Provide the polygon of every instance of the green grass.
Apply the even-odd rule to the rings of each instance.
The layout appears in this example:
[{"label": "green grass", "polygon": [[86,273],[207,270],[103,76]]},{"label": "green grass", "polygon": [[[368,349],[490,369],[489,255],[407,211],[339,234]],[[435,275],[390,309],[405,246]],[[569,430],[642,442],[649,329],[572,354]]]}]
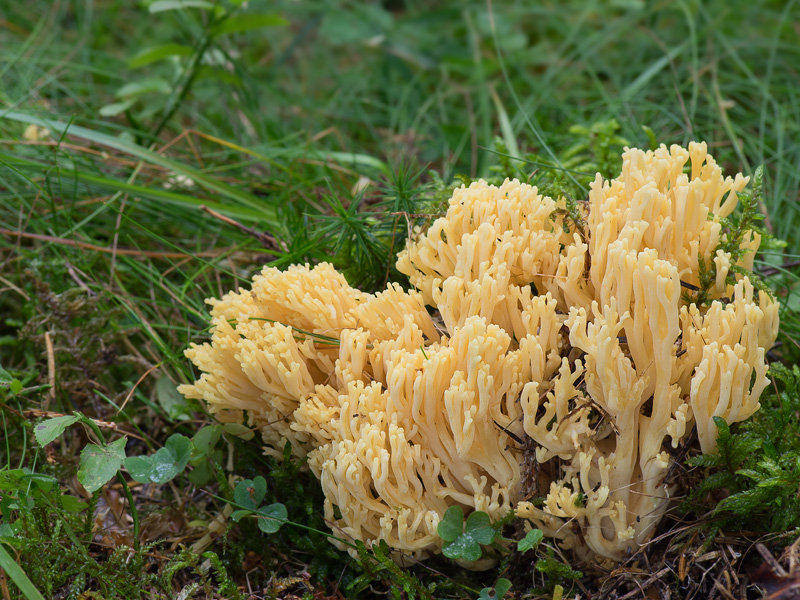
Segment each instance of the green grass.
[{"label": "green grass", "polygon": [[[514,170],[544,184],[556,179],[579,195],[587,165],[606,166],[575,145],[598,139],[596,123],[618,122],[617,136],[634,146],[649,147],[651,138],[667,144],[706,139],[726,172],[751,174],[763,163],[765,227],[774,237],[756,264],[782,303],[782,344],[774,356],[791,364],[800,356],[800,305],[795,264],[800,258],[800,115],[797,30],[800,6],[793,2],[468,2],[315,2],[217,2],[222,13],[192,8],[149,14],[146,1],[0,1],[0,365],[9,374],[1,393],[0,470],[26,469],[55,478],[63,492],[120,515],[101,522],[102,535],[93,535],[90,508],[67,515],[46,492],[0,489],[0,494],[30,498],[27,535],[8,551],[43,593],[77,598],[88,589],[110,598],[186,592],[188,598],[229,594],[247,583],[282,594],[271,576],[290,577],[308,567],[312,579],[299,578],[286,590],[351,593],[392,581],[416,594],[466,598],[497,580],[500,570],[468,577],[445,560],[414,570],[412,580],[375,557],[353,562],[316,535],[285,527],[265,544],[262,533],[235,526],[204,547],[215,560],[182,550],[201,540],[224,505],[206,492],[225,498],[230,473],[249,478],[272,471],[267,501],[284,503],[308,527],[324,531],[319,493],[303,473],[286,472],[260,454],[257,443],[232,439],[220,444],[219,468],[202,487],[180,482],[136,490],[137,508],[153,533],[169,538],[132,559],[119,549],[131,540],[125,509],[117,488],[83,499],[74,479],[80,451],[92,435],[77,428],[46,452],[33,442],[34,408],[67,414],[77,409],[130,435],[129,453],[153,452],[174,432],[192,436],[208,419],[196,405],[177,412],[155,382],[188,383],[195,377],[181,351],[204,336],[208,315],[203,300],[244,284],[263,265],[331,260],[365,290],[400,278],[391,261],[405,239],[406,222],[389,213],[433,213],[456,177],[488,177]],[[57,566],[66,559],[81,565],[86,575],[58,578]],[[506,560],[507,572],[518,576],[532,570],[518,557]],[[521,157],[535,154],[535,164],[506,159],[497,149]],[[537,574],[534,585],[543,589],[558,584]],[[241,228],[200,209],[204,206],[241,224]],[[114,568],[128,574],[114,583]]]}]

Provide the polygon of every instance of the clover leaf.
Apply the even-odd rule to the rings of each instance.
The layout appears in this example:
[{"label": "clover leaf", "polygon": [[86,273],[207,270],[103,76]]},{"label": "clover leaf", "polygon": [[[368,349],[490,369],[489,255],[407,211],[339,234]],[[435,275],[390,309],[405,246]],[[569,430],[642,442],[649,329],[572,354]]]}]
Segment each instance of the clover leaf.
[{"label": "clover leaf", "polygon": [[246,509],[252,510],[256,510],[265,496],[267,487],[264,477],[258,476],[252,480],[243,480],[238,483],[234,491],[234,500],[236,504]]},{"label": "clover leaf", "polygon": [[442,519],[437,526],[437,534],[446,542],[453,542],[463,531],[463,525],[464,517],[462,508],[458,506],[451,506],[445,513]]},{"label": "clover leaf", "polygon": [[259,506],[266,494],[267,487],[266,480],[260,475],[251,480],[241,480],[234,489],[234,502],[239,508],[230,515],[231,520],[238,523],[243,517],[252,516],[258,518],[258,528],[265,533],[274,533],[278,531],[283,523],[289,517],[284,504],[276,503],[266,506]]},{"label": "clover leaf", "polygon": [[165,446],[152,455],[132,457],[127,458],[124,464],[133,479],[140,482],[162,484],[171,480],[185,469],[191,455],[192,444],[190,439],[180,434],[174,434],[166,441]]},{"label": "clover leaf", "polygon": [[199,457],[207,457],[211,455],[222,434],[222,425],[210,425],[202,428],[193,436],[192,441],[195,453]]},{"label": "clover leaf", "polygon": [[276,503],[260,508],[255,512],[258,519],[258,526],[260,530],[266,533],[274,533],[278,531],[285,520],[287,520],[288,514],[284,505],[280,503]]},{"label": "clover leaf", "polygon": [[489,516],[485,512],[477,511],[471,513],[464,524],[463,519],[463,510],[459,507],[455,506],[449,508],[437,527],[437,533],[446,542],[443,547],[443,554],[449,558],[472,561],[479,560],[482,555],[481,545],[491,544],[497,536],[497,531],[491,524]]},{"label": "clover leaf", "polygon": [[533,529],[528,531],[523,539],[518,542],[517,549],[518,551],[523,553],[536,547],[540,543],[543,538],[543,532],[538,529]]},{"label": "clover leaf", "polygon": [[482,588],[478,600],[498,600],[502,599],[511,587],[512,585],[508,579],[503,578],[499,578],[493,587]]}]

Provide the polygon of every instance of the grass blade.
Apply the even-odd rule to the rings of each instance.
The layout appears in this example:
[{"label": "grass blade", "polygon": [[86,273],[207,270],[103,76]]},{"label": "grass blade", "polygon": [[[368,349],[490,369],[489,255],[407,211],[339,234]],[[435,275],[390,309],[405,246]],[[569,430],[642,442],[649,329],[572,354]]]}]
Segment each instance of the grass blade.
[{"label": "grass blade", "polygon": [[0,567],[6,572],[22,593],[28,600],[44,600],[44,598],[30,580],[22,569],[7,551],[4,546],[0,543]]},{"label": "grass blade", "polygon": [[136,157],[147,163],[156,165],[187,177],[211,191],[216,192],[232,201],[259,212],[264,220],[275,222],[277,215],[276,208],[259,198],[214,178],[199,170],[190,167],[180,162],[170,159],[136,144],[74,124],[43,118],[17,111],[8,111],[0,115],[4,119],[30,124],[34,124],[51,130],[56,138],[68,135],[78,137]]},{"label": "grass blade", "polygon": [[517,158],[521,156],[514,131],[509,118],[508,114],[505,109],[499,96],[494,88],[490,88],[490,93],[496,109],[503,141],[503,142],[508,151],[511,156]]},{"label": "grass blade", "polygon": [[108,189],[132,194],[138,198],[160,201],[181,207],[195,210],[201,206],[205,206],[231,217],[251,222],[263,220],[268,220],[269,215],[262,210],[256,210],[245,207],[226,205],[216,202],[203,200],[177,192],[156,188],[140,186],[116,179],[91,174],[75,170],[56,167],[35,160],[23,158],[0,152],[0,163],[10,167],[14,165],[47,169],[56,174],[75,179],[84,183]]}]

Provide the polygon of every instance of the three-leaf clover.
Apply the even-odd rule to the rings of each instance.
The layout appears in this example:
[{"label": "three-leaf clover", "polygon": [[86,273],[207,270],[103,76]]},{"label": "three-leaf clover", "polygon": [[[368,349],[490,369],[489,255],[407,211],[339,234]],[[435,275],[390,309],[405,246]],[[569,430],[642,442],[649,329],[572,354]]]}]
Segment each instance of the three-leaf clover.
[{"label": "three-leaf clover", "polygon": [[258,528],[265,533],[276,533],[288,516],[285,506],[280,503],[274,503],[267,506],[259,506],[266,495],[266,481],[263,477],[259,476],[251,480],[244,480],[239,482],[234,489],[234,503],[242,508],[231,513],[231,519],[235,522],[246,516],[255,516],[258,520]]},{"label": "three-leaf clover", "polygon": [[494,542],[498,531],[492,526],[489,516],[485,512],[477,511],[471,513],[464,524],[463,510],[457,506],[448,508],[437,527],[437,533],[446,542],[443,547],[443,554],[449,558],[475,561],[480,559],[482,555],[481,545],[488,545]]}]

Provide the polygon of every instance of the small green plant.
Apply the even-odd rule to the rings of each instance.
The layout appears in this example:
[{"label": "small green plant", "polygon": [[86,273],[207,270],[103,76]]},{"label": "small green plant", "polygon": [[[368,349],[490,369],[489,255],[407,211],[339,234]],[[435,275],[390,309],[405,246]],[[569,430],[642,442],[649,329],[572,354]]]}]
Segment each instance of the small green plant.
[{"label": "small green plant", "polygon": [[500,578],[496,581],[495,586],[483,588],[480,593],[478,600],[501,600],[510,589],[512,587],[512,583],[508,579]]},{"label": "small green plant", "polygon": [[[27,524],[24,519],[14,517],[32,517],[34,525],[43,530],[50,530],[51,527],[46,518],[46,507],[55,510],[62,509],[69,513],[75,513],[85,509],[88,505],[73,496],[62,494],[55,479],[47,475],[34,473],[27,468],[0,471],[0,541],[12,541]],[[60,527],[70,529],[69,523],[62,523]]]},{"label": "small green plant", "polygon": [[[765,217],[759,211],[763,201],[763,178],[764,170],[763,165],[757,168],[753,176],[750,190],[744,190],[738,194],[739,204],[735,213],[720,220],[724,233],[716,250],[730,254],[731,267],[726,278],[727,285],[735,285],[738,276],[747,276],[756,289],[772,295],[771,289],[758,275],[751,271],[743,268],[737,264],[750,250],[744,245],[749,239],[751,232],[757,233],[764,239],[770,238],[768,232],[758,225]],[[717,273],[717,267],[714,261],[707,262],[703,257],[699,255],[699,289],[688,289],[684,291],[684,299],[689,302],[693,302],[700,306],[710,303],[709,291],[715,284]]]},{"label": "small green plant", "polygon": [[[223,432],[249,440],[254,435],[248,428],[240,424],[225,424],[206,427],[198,432],[192,439],[177,433],[168,438],[164,446],[151,455],[126,457],[127,436],[107,443],[99,425],[95,420],[77,412],[72,415],[54,417],[41,422],[34,429],[34,436],[41,447],[54,441],[71,425],[80,424],[93,434],[98,443],[88,443],[81,452],[80,463],[77,475],[80,482],[88,492],[94,495],[115,476],[127,497],[133,522],[133,539],[135,548],[139,548],[139,516],[130,488],[121,472],[123,465],[134,480],[143,483],[163,484],[175,479],[192,462],[198,472],[193,478],[195,482],[206,482],[213,474],[217,474],[220,452],[215,447]],[[259,529],[272,534],[281,526],[275,519],[286,519],[286,511],[282,504],[273,504],[267,507],[251,506],[253,497],[244,497],[241,492],[234,492],[235,500],[243,510],[234,513],[236,522],[246,513],[257,517]],[[257,501],[263,499],[263,492]]]},{"label": "small green plant", "polygon": [[331,181],[327,181],[327,191],[322,198],[324,206],[303,212],[291,205],[282,208],[287,224],[281,235],[286,252],[278,253],[272,265],[279,266],[307,262],[330,261],[344,273],[350,284],[369,291],[381,288],[388,281],[405,281],[395,267],[396,254],[402,250],[409,233],[415,226],[426,224],[441,208],[442,202],[449,198],[453,186],[436,179],[431,183],[423,185],[419,182],[424,171],[402,163],[397,169],[381,168],[381,179],[372,187],[349,190],[334,187]]},{"label": "small green plant", "polygon": [[426,587],[410,570],[399,566],[390,555],[391,551],[384,539],[374,544],[370,551],[362,541],[356,541],[355,545],[358,553],[358,562],[362,570],[362,574],[355,578],[347,588],[349,593],[356,597],[365,592],[374,581],[385,580],[391,581],[393,585],[389,587],[393,598],[399,600],[403,598],[403,591],[409,600],[414,600],[418,598],[422,600],[432,600],[436,586],[435,582]]},{"label": "small green plant", "polygon": [[288,517],[286,507],[280,503],[275,503],[265,506],[260,506],[267,492],[266,480],[259,476],[251,480],[245,480],[238,482],[234,490],[234,504],[240,508],[231,514],[231,520],[237,522],[246,516],[254,516],[257,520],[259,529],[265,533],[276,533]]},{"label": "small green plant", "polygon": [[517,543],[517,550],[522,553],[526,552],[537,547],[541,542],[543,538],[543,532],[538,529],[532,529],[526,533],[525,537]]},{"label": "small green plant", "polygon": [[119,471],[126,457],[125,448],[127,437],[123,436],[112,442],[106,444],[105,437],[96,421],[76,412],[75,414],[56,417],[44,421],[35,427],[34,434],[38,443],[44,447],[58,437],[71,425],[80,423],[93,433],[99,443],[88,443],[81,452],[78,480],[88,492],[94,494],[116,475],[129,503],[133,524],[134,547],[139,548],[139,519],[134,500],[127,482]]},{"label": "small green plant", "polygon": [[[143,546],[141,552],[135,552],[124,543],[106,552],[95,547],[91,552],[94,499],[90,504],[63,492],[56,478],[24,468],[0,471],[0,567],[5,570],[27,599],[40,598],[30,582],[35,581],[43,596],[52,598],[57,590],[68,589],[76,596],[88,590],[96,590],[105,597],[139,598],[139,590],[146,588],[157,589],[157,578],[147,571],[149,545]],[[13,548],[23,564],[24,570],[9,555],[3,545]]]},{"label": "small green plant", "polygon": [[701,483],[691,497],[691,502],[702,502],[706,494],[725,495],[712,511],[716,518],[711,525],[716,530],[730,526],[735,526],[782,532],[800,525],[800,369],[796,365],[790,368],[775,362],[769,370],[776,384],[775,389],[767,390],[761,401],[762,407],[752,418],[740,424],[734,433],[722,417],[713,417],[718,429],[718,454],[694,456],[687,461],[690,466],[713,470]]},{"label": "small green plant", "polygon": [[167,439],[164,446],[151,455],[129,457],[124,460],[124,465],[133,479],[140,482],[162,484],[174,479],[177,475],[183,472],[189,462],[192,450],[192,441],[184,435],[174,434]]},{"label": "small green plant", "polygon": [[276,14],[243,11],[244,0],[230,0],[226,2],[157,0],[146,3],[152,19],[163,19],[169,15],[186,11],[201,14],[200,20],[183,13],[179,18],[185,23],[203,23],[202,28],[194,28],[194,35],[180,40],[144,48],[129,59],[128,66],[132,71],[139,72],[146,67],[151,71],[148,75],[130,78],[114,92],[115,101],[100,108],[99,115],[109,117],[124,114],[135,128],[143,131],[140,121],[153,115],[158,115],[148,137],[156,138],[180,107],[195,83],[203,79],[216,79],[229,86],[241,86],[241,79],[228,66],[227,50],[219,43],[225,36],[262,28],[286,26],[288,21]]},{"label": "small green plant", "polygon": [[367,288],[376,287],[384,279],[388,266],[394,257],[390,253],[391,244],[384,235],[380,235],[379,220],[374,212],[359,210],[364,201],[363,190],[350,200],[346,207],[334,192],[323,197],[332,214],[316,216],[319,223],[318,238],[331,248],[334,263],[344,267],[348,280],[354,285]]},{"label": "small green plant", "polygon": [[196,575],[199,581],[191,583],[184,588],[178,597],[190,598],[195,590],[202,587],[208,597],[213,595],[215,588],[210,573],[214,575],[217,582],[216,589],[227,598],[234,600],[239,600],[243,598],[242,593],[231,578],[227,570],[217,554],[213,552],[195,553],[183,547],[163,569],[161,578],[163,589],[173,590],[173,580],[177,572],[185,569]]},{"label": "small green plant", "polygon": [[570,565],[556,558],[553,548],[548,547],[544,556],[536,561],[535,565],[535,569],[543,575],[545,580],[544,589],[548,594],[553,594],[556,588],[564,584],[571,583],[583,577],[583,572],[573,569]]},{"label": "small green plant", "polygon": [[491,523],[489,515],[481,511],[475,511],[468,516],[465,523],[463,509],[458,506],[451,506],[445,513],[437,528],[437,532],[444,541],[443,554],[452,559],[463,559],[469,561],[479,560],[483,554],[482,546],[491,545],[499,535],[498,528]]},{"label": "small green plant", "polygon": [[13,376],[0,365],[0,388],[6,388],[10,391],[12,395],[17,395],[22,391],[24,386],[21,380]]},{"label": "small green plant", "polygon": [[505,142],[499,138],[494,139],[494,152],[498,158],[498,165],[491,169],[499,175],[491,182],[498,183],[507,177],[539,184],[540,192],[555,198],[565,198],[573,202],[584,199],[589,185],[599,172],[605,179],[618,175],[621,165],[621,152],[630,142],[618,134],[620,126],[615,119],[594,122],[590,126],[574,125],[568,130],[572,144],[559,153],[556,165],[550,157],[534,153],[530,153],[519,157],[511,156]]},{"label": "small green plant", "polygon": [[580,176],[579,183],[586,187],[594,178],[594,174],[598,173],[605,178],[613,178],[619,173],[621,165],[621,152],[624,147],[630,145],[630,141],[618,133],[621,128],[619,122],[615,119],[595,121],[590,125],[574,125],[570,127],[569,133],[575,141],[572,145],[563,152],[561,156],[562,166],[575,172],[588,174]]},{"label": "small green plant", "polygon": [[[200,429],[192,438],[192,452],[188,464],[194,468],[188,474],[188,478],[193,485],[202,486],[209,482],[214,476],[223,460],[223,450],[217,446],[227,426],[239,424],[225,424],[223,425],[208,425]],[[232,430],[227,432],[236,435]]]},{"label": "small green plant", "polygon": [[34,433],[39,446],[45,446],[53,441],[73,424],[82,424],[95,435],[99,444],[89,443],[82,451],[78,479],[90,493],[94,493],[109,481],[124,466],[134,480],[143,483],[163,484],[173,479],[183,472],[190,463],[202,472],[193,479],[198,482],[208,481],[206,476],[210,469],[208,462],[221,461],[221,454],[216,445],[224,433],[246,440],[253,438],[253,433],[244,425],[232,423],[204,427],[191,439],[181,434],[174,434],[168,438],[164,446],[152,455],[127,457],[125,450],[127,437],[123,436],[107,444],[97,421],[77,412],[72,415],[66,415],[50,418],[36,425]]}]

